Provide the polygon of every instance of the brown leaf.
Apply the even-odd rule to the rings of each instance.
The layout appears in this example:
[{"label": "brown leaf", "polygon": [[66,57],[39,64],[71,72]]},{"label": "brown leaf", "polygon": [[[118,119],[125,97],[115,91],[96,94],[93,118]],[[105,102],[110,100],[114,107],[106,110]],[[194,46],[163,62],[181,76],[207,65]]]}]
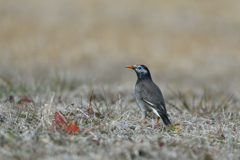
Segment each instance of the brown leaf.
[{"label": "brown leaf", "polygon": [[33,103],[34,105],[34,101],[32,99],[25,95],[23,95],[22,97],[21,95],[19,102],[18,100],[18,104],[29,103]]},{"label": "brown leaf", "polygon": [[10,103],[13,103],[14,101],[14,96],[12,95],[10,95],[8,100],[9,100]]}]

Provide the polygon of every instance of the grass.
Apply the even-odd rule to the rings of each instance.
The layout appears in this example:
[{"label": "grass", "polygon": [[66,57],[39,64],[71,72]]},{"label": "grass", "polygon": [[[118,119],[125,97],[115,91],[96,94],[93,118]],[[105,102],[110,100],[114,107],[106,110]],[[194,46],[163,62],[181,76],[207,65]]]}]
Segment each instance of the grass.
[{"label": "grass", "polygon": [[[144,123],[140,123],[141,113],[135,102],[132,94],[126,92],[119,95],[118,91],[105,90],[103,86],[90,85],[85,93],[67,86],[72,86],[71,81],[54,81],[59,82],[64,84],[63,90],[58,90],[58,93],[30,92],[34,94],[25,96],[25,101],[22,96],[13,94],[11,98],[8,97],[11,92],[7,92],[2,95],[0,106],[0,147],[0,159],[65,159],[67,158],[76,159],[80,158],[85,159],[170,159],[238,159],[240,155],[238,151],[240,147],[239,136],[239,111],[238,107],[239,102],[239,98],[233,95],[226,95],[221,93],[206,91],[200,96],[180,92],[170,91],[170,96],[166,98],[168,111],[171,120],[174,126],[168,128],[160,121],[158,125],[155,125],[156,117],[150,115]],[[77,120],[77,124],[80,128],[79,133],[74,135],[61,131],[56,124],[54,118],[55,111],[61,111],[67,120]],[[26,83],[24,91],[17,87],[16,92],[24,94],[28,92],[28,86]],[[8,81],[5,91],[9,91],[12,86]],[[72,92],[81,92],[81,96],[77,95],[73,96]],[[59,100],[59,96],[65,96],[65,100]],[[50,88],[56,88],[54,84],[50,83]],[[73,99],[71,103],[67,103],[67,99]]]}]

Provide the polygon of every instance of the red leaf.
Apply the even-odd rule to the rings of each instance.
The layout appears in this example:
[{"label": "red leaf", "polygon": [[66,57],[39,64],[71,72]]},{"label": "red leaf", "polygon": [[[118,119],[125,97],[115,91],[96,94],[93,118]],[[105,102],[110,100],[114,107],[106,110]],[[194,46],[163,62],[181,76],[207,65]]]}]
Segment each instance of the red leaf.
[{"label": "red leaf", "polygon": [[212,123],[208,120],[205,122],[208,124]]},{"label": "red leaf", "polygon": [[235,124],[233,127],[233,131],[235,132],[236,131]]},{"label": "red leaf", "polygon": [[76,121],[72,122],[74,121],[71,120],[69,125],[68,126],[66,130],[67,133],[71,134],[72,133],[76,133],[79,129],[79,127],[75,125]]},{"label": "red leaf", "polygon": [[159,143],[159,147],[162,147],[166,144],[164,142],[160,141]]},{"label": "red leaf", "polygon": [[25,102],[27,103],[31,103],[31,101],[34,105],[34,101],[27,96],[26,95],[22,95],[24,96],[21,96],[19,102],[18,100],[18,104],[21,104]]},{"label": "red leaf", "polygon": [[61,113],[63,117],[67,120],[66,116],[61,112],[63,111],[59,111],[59,113]]},{"label": "red leaf", "polygon": [[56,123],[61,129],[65,130],[67,128],[67,124],[63,118],[62,118],[58,112],[55,112],[55,121]]},{"label": "red leaf", "polygon": [[88,114],[94,114],[94,113],[93,109],[89,108],[88,110],[87,108]]}]

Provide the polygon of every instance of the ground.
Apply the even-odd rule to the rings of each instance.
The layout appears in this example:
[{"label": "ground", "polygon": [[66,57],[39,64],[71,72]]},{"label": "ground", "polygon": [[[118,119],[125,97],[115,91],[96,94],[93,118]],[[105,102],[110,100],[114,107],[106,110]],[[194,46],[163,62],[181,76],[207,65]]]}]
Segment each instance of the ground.
[{"label": "ground", "polygon": [[[167,127],[160,121],[158,125],[155,125],[157,117],[151,115],[142,123],[140,122],[141,118],[141,112],[134,99],[133,92],[128,92],[128,89],[124,87],[118,90],[101,86],[92,86],[93,95],[91,92],[91,86],[79,87],[73,90],[70,90],[72,83],[66,83],[67,89],[57,93],[53,92],[41,93],[37,92],[21,96],[3,97],[1,101],[1,130],[0,134],[1,140],[1,150],[0,155],[1,159],[51,159],[55,158],[64,159],[68,158],[75,159],[158,159],[158,158],[167,159],[238,159],[240,155],[238,151],[240,146],[238,132],[239,134],[239,98],[234,95],[227,95],[223,93],[216,93],[205,90],[200,96],[197,95],[170,91],[171,96],[165,97],[167,104],[167,109],[173,126]],[[66,121],[75,120],[80,129],[76,134],[69,134],[59,128],[54,119],[55,113],[60,111],[64,113]],[[91,103],[89,98],[93,96]],[[41,86],[45,89],[49,87]],[[8,88],[12,86],[4,86]],[[27,94],[27,86],[25,89]]]}]

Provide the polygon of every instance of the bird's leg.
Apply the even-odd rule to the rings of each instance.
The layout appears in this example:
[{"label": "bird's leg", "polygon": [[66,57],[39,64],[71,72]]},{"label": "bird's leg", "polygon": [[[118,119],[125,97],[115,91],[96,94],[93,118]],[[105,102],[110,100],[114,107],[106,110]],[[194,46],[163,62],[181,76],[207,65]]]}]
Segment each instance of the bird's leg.
[{"label": "bird's leg", "polygon": [[141,121],[139,122],[142,122],[147,116],[147,112],[148,111],[144,110],[142,112],[142,117],[143,117]]},{"label": "bird's leg", "polygon": [[156,124],[157,125],[160,119],[160,117],[158,117]]},{"label": "bird's leg", "polygon": [[155,125],[153,130],[157,128],[158,123],[160,119],[160,117],[158,117],[156,124],[157,125]]},{"label": "bird's leg", "polygon": [[141,121],[139,122],[141,122],[147,117],[143,117]]}]

